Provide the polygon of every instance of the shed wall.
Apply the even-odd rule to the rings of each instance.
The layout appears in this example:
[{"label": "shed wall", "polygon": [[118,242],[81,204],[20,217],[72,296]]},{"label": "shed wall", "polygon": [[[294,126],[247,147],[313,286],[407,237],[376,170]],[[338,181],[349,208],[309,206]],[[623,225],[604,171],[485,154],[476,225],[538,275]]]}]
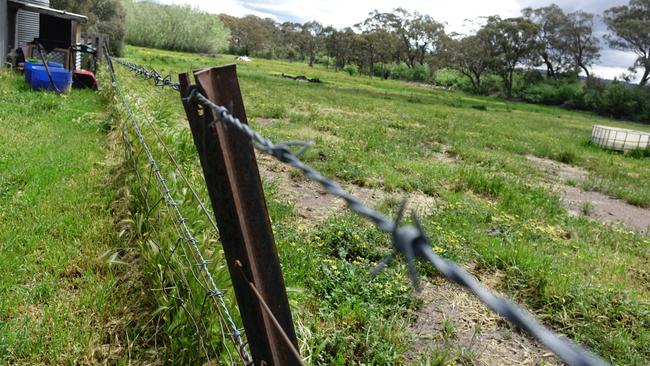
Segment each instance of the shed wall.
[{"label": "shed wall", "polygon": [[[39,22],[40,15],[36,13],[19,10],[16,16],[16,45],[21,46],[39,37],[40,20]],[[49,7],[49,0],[25,0],[26,2]]]},{"label": "shed wall", "polygon": [[4,65],[6,58],[9,45],[8,36],[9,38],[8,27],[8,19],[9,15],[7,7],[7,0],[0,0],[0,64]]}]

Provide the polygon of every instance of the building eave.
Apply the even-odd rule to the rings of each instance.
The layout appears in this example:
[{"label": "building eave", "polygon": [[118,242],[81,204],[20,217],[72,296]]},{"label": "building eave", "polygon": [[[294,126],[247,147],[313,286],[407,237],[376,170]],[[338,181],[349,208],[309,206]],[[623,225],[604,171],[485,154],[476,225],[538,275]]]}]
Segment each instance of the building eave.
[{"label": "building eave", "polygon": [[51,16],[83,23],[87,22],[88,18],[86,16],[69,12],[62,10],[55,9],[40,5],[29,3],[23,1],[17,0],[8,0],[6,4],[10,7],[26,11],[49,15]]}]

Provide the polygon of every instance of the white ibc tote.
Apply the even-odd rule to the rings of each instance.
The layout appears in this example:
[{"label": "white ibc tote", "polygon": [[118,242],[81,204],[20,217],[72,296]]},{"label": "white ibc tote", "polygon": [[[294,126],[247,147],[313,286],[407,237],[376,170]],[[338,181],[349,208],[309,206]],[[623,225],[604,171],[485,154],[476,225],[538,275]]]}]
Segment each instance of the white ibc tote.
[{"label": "white ibc tote", "polygon": [[647,149],[650,143],[650,133],[632,130],[611,127],[599,125],[594,125],[592,129],[592,142],[597,145],[606,148],[621,151],[640,149]]}]

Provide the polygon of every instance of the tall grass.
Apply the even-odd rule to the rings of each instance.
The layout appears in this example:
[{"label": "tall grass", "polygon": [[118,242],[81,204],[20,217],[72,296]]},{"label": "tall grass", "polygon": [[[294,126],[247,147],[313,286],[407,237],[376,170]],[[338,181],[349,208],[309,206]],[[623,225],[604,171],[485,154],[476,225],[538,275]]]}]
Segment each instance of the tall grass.
[{"label": "tall grass", "polygon": [[230,32],[217,17],[190,6],[172,5],[163,5],[148,1],[136,2],[129,0],[124,0],[124,7],[127,13],[126,20],[126,39],[127,43],[140,46],[163,49],[192,52],[214,52],[222,50],[227,46]]}]

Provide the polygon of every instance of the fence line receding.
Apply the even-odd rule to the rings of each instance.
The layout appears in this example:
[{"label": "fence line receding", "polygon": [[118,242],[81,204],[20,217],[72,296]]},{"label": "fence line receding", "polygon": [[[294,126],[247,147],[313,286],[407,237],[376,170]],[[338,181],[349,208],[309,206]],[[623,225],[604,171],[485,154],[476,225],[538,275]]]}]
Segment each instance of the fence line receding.
[{"label": "fence line receding", "polygon": [[[380,230],[390,234],[393,242],[393,252],[381,261],[372,272],[377,273],[387,266],[399,253],[405,256],[414,286],[418,288],[418,277],[415,267],[415,258],[429,262],[447,279],[467,289],[492,310],[539,341],[567,364],[584,366],[589,365],[608,365],[602,359],[578,345],[546,328],[529,313],[520,306],[494,293],[456,263],[440,256],[434,252],[426,234],[420,224],[417,217],[413,216],[414,225],[405,225],[401,223],[405,212],[406,202],[403,203],[396,218],[392,219],[366,205],[362,201],[345,190],[337,183],[325,177],[318,171],[301,160],[300,155],[311,145],[307,142],[295,141],[274,143],[253,129],[232,113],[232,106],[224,107],[209,90],[207,97],[205,87],[200,80],[208,72],[218,72],[219,68],[199,70],[192,73],[200,85],[190,85],[188,75],[181,76],[181,83],[173,82],[170,75],[164,76],[154,70],[120,59],[112,58],[138,75],[153,81],[155,86],[167,86],[179,92],[186,111],[193,111],[202,117],[203,128],[213,132],[202,137],[222,140],[226,137],[215,132],[221,128],[227,130],[230,138],[245,139],[256,149],[273,157],[280,162],[299,170],[305,178],[317,182],[329,193],[344,200],[350,210],[369,220]],[[240,309],[250,305],[238,303]],[[191,124],[195,116],[188,115]],[[216,91],[224,94],[231,91]],[[257,298],[261,303],[265,299]],[[199,150],[199,157],[203,153]]]}]

